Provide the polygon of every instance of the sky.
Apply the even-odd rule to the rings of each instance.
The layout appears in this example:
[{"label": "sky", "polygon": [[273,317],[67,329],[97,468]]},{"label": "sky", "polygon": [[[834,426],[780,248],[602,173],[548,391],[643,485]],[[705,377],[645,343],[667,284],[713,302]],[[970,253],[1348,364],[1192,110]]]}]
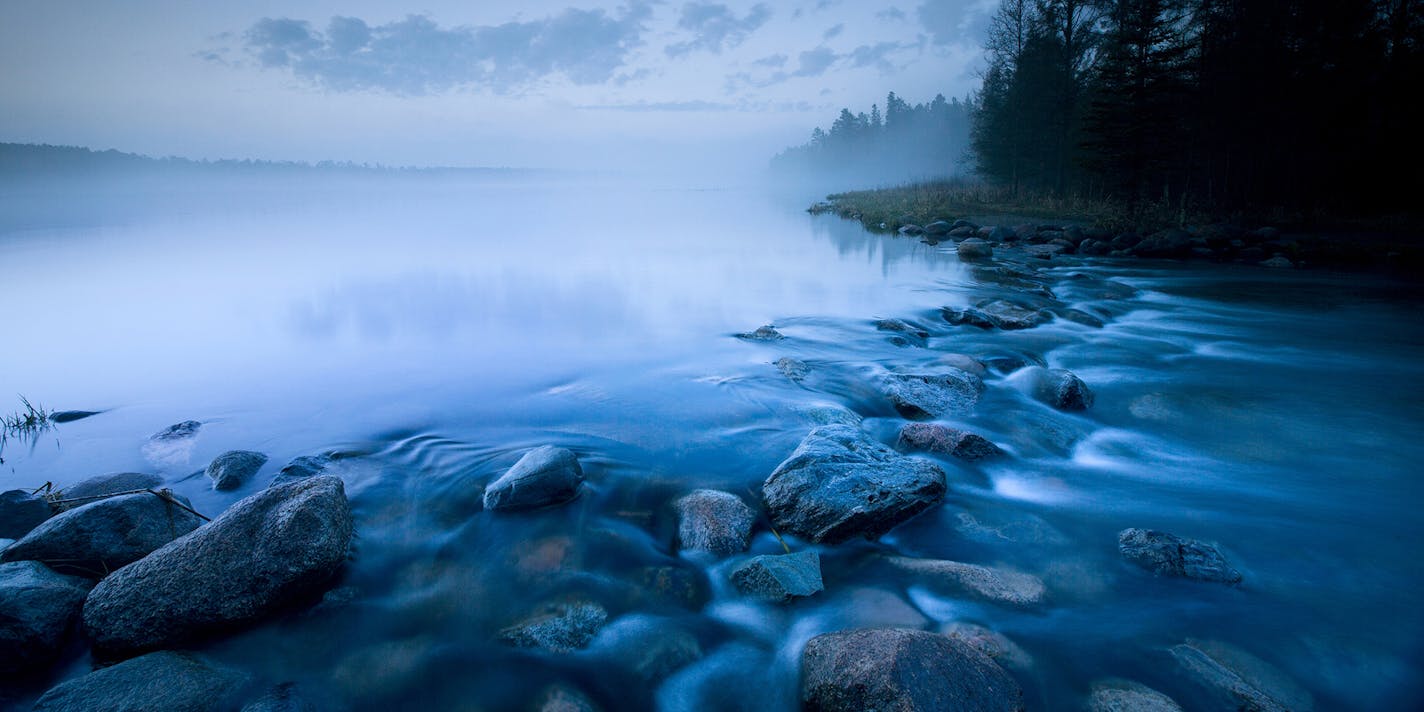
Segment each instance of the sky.
[{"label": "sky", "polygon": [[814,126],[828,127],[841,107],[867,112],[891,90],[913,103],[967,95],[976,88],[983,29],[995,0],[687,2],[648,0],[524,0],[520,2],[434,0],[400,3],[369,0],[214,3],[195,0],[4,0],[0,10],[0,141],[88,146],[161,156],[353,161],[405,166],[481,166],[599,168],[675,163],[697,166],[764,160],[784,147],[805,142]]}]

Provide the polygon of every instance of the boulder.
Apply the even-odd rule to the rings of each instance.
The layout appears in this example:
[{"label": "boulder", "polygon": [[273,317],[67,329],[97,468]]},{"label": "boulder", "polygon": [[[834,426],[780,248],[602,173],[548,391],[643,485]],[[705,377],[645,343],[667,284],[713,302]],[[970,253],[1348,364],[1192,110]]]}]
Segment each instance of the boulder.
[{"label": "boulder", "polygon": [[1142,241],[1141,237],[1135,233],[1131,232],[1124,232],[1113,237],[1109,242],[1111,249],[1117,251],[1126,251],[1130,250]]},{"label": "boulder", "polygon": [[976,434],[933,423],[911,423],[902,427],[899,434],[898,444],[903,447],[952,456],[971,461],[978,460],[1002,454],[1002,450],[992,442]]},{"label": "boulder", "polygon": [[913,236],[922,234],[924,230],[921,226],[914,224],[907,224],[900,227],[898,231],[901,235]]},{"label": "boulder", "polygon": [[599,712],[601,708],[583,693],[576,689],[562,684],[555,684],[545,689],[539,697],[536,705],[532,708],[538,712]]},{"label": "boulder", "polygon": [[755,516],[754,511],[735,495],[717,490],[701,489],[684,496],[675,503],[679,518],[679,545],[682,550],[704,551],[717,555],[727,555],[745,551],[748,545]]},{"label": "boulder", "polygon": [[938,363],[942,365],[952,367],[969,373],[973,375],[981,377],[987,374],[987,369],[984,363],[973,357],[965,354],[953,353],[945,353],[940,356]]},{"label": "boulder", "polygon": [[673,619],[640,614],[620,617],[602,629],[588,647],[589,653],[605,661],[604,666],[626,670],[643,683],[655,683],[665,679],[678,670],[702,658],[703,651],[698,638]]},{"label": "boulder", "polygon": [[1088,712],[1182,712],[1182,708],[1171,698],[1142,684],[1126,680],[1110,679],[1094,683],[1085,706]]},{"label": "boulder", "polygon": [[995,226],[990,231],[986,238],[990,243],[996,243],[1014,241],[1018,237],[1014,230],[1004,226]]},{"label": "boulder", "polygon": [[976,230],[980,227],[971,221],[964,219],[956,219],[951,226],[952,229],[968,228],[971,229]]},{"label": "boulder", "polygon": [[300,456],[294,459],[281,469],[268,486],[282,485],[316,476],[322,474],[332,461],[330,457],[322,455],[320,456]]},{"label": "boulder", "polygon": [[740,592],[748,596],[774,602],[787,602],[794,598],[810,596],[823,590],[819,556],[815,551],[803,551],[789,554],[756,556],[736,567],[731,573],[731,580]]},{"label": "boulder", "polygon": [[845,425],[826,425],[813,429],[789,458],[781,463],[763,485],[763,495],[771,520],[782,531],[817,542],[839,543],[860,535],[873,540],[942,500],[946,489],[945,472],[928,460],[903,456],[875,441],[858,428]]},{"label": "boulder", "polygon": [[970,308],[963,308],[943,307],[941,311],[944,320],[953,325],[968,325],[990,330],[995,327],[995,323],[986,315],[976,309]]},{"label": "boulder", "polygon": [[790,357],[783,357],[774,362],[777,369],[786,377],[794,382],[799,382],[805,379],[809,375],[811,370],[808,364],[798,359]]},{"label": "boulder", "polygon": [[157,489],[164,484],[163,478],[154,474],[129,472],[93,476],[61,490],[61,499],[84,499],[138,490]]},{"label": "boulder", "polygon": [[966,226],[962,226],[951,229],[948,235],[950,238],[957,239],[973,238],[977,233],[977,228]]},{"label": "boulder", "polygon": [[752,341],[760,341],[764,342],[781,340],[785,337],[771,325],[764,325],[753,331],[735,334],[736,338]]},{"label": "boulder", "polygon": [[1022,304],[1005,300],[989,300],[976,305],[978,310],[996,327],[1005,330],[1019,330],[1033,328],[1052,321],[1052,315],[1042,310],[1035,309]]},{"label": "boulder", "polygon": [[1166,229],[1153,234],[1144,239],[1130,248],[1133,255],[1140,257],[1171,258],[1183,258],[1189,255],[1192,244],[1192,235],[1180,229]]},{"label": "boulder", "polygon": [[340,478],[322,476],[267,489],[239,501],[212,522],[110,575],[96,586],[84,604],[84,628],[98,651],[117,656],[179,645],[256,623],[273,613],[316,596],[330,585],[346,560],[352,536],[351,512]]},{"label": "boulder", "polygon": [[0,539],[19,539],[54,515],[53,508],[44,497],[26,490],[16,489],[0,493]]},{"label": "boulder", "polygon": [[[50,519],[0,554],[0,561],[34,560],[43,562],[60,571],[100,578],[149,554],[172,541],[200,527],[204,523],[200,518],[177,504],[150,493],[145,492],[102,499],[64,512]],[[177,500],[187,504],[185,500],[175,496]]]},{"label": "boulder", "polygon": [[902,346],[912,345],[919,346],[924,346],[929,335],[928,331],[918,326],[899,319],[881,319],[875,322],[876,330],[890,332],[897,335],[892,339],[898,339],[895,343]]},{"label": "boulder", "polygon": [[1005,636],[988,628],[971,623],[956,621],[941,626],[940,633],[964,643],[987,656],[999,665],[1022,670],[1032,667],[1032,657],[1018,645]]},{"label": "boulder", "polygon": [[514,647],[536,649],[558,653],[567,653],[586,648],[608,619],[608,612],[601,606],[590,601],[554,605],[539,613],[506,628],[498,634],[499,640]]},{"label": "boulder", "polygon": [[884,384],[884,393],[898,412],[908,418],[926,418],[970,411],[977,402],[985,389],[982,379],[970,373],[956,369],[951,369],[943,373],[931,374],[887,374]]},{"label": "boulder", "polygon": [[217,456],[207,467],[206,476],[213,481],[213,489],[221,491],[231,491],[239,488],[248,482],[269,459],[265,454],[252,451],[229,451]]},{"label": "boulder", "polygon": [[1058,316],[1068,321],[1095,328],[1102,328],[1106,324],[1100,318],[1084,311],[1073,308],[1063,308],[1056,311]]},{"label": "boulder", "polygon": [[1213,546],[1197,540],[1182,538],[1168,533],[1138,528],[1128,528],[1118,534],[1118,548],[1121,555],[1133,563],[1158,575],[1188,578],[1204,581],[1237,584],[1243,579],[1241,573],[1230,566],[1220,552]]},{"label": "boulder", "polygon": [[496,511],[524,510],[565,503],[575,498],[580,493],[584,475],[576,455],[568,449],[545,445],[529,451],[504,474],[486,488],[483,498],[484,508]]},{"label": "boulder", "polygon": [[931,235],[944,235],[949,233],[954,227],[949,223],[942,220],[929,223],[924,226],[924,233]]},{"label": "boulder", "polygon": [[1021,374],[1016,374],[1015,378],[1027,383],[1032,397],[1059,410],[1070,411],[1081,411],[1090,408],[1094,401],[1094,394],[1084,382],[1071,372],[1063,369],[1048,369],[1034,366],[1032,369]]},{"label": "boulder", "polygon": [[1222,642],[1190,640],[1172,647],[1170,653],[1188,679],[1205,689],[1219,708],[1268,712],[1310,712],[1315,707],[1312,695],[1279,669],[1243,650]]},{"label": "boulder", "polygon": [[991,258],[993,255],[993,249],[990,243],[978,238],[969,238],[958,244],[957,253],[961,259],[970,259],[974,260]]},{"label": "boulder", "polygon": [[60,424],[72,422],[80,420],[100,414],[103,411],[65,410],[50,413],[48,418],[51,422]]},{"label": "boulder", "polygon": [[938,560],[893,556],[886,559],[892,568],[909,575],[916,581],[933,589],[964,595],[994,603],[1021,607],[1032,606],[1042,603],[1046,595],[1046,587],[1038,577],[1023,573],[948,560]]},{"label": "boulder", "polygon": [[311,701],[302,696],[297,690],[295,683],[288,682],[275,685],[260,697],[243,706],[240,712],[319,712],[319,708]]},{"label": "boulder", "polygon": [[924,631],[901,629],[860,629],[823,634],[808,642],[801,657],[803,709],[809,712],[860,712],[864,710],[955,710],[961,712],[1017,711],[1024,709],[1021,689],[1003,669],[979,651],[953,638]]},{"label": "boulder", "polygon": [[1053,242],[1045,244],[1028,245],[1022,248],[1029,256],[1040,259],[1051,259],[1057,255],[1064,254],[1067,250],[1060,239]]},{"label": "boulder", "polygon": [[185,439],[195,437],[203,425],[199,422],[190,420],[173,425],[150,436],[150,441],[169,441]]},{"label": "boulder", "polygon": [[1099,256],[1107,254],[1112,248],[1109,244],[1100,240],[1088,238],[1084,240],[1078,247],[1079,253],[1086,256]]},{"label": "boulder", "polygon": [[204,712],[235,707],[235,696],[248,684],[248,677],[239,671],[212,663],[201,657],[188,653],[161,651],[135,658],[62,683],[45,693],[34,705],[35,712],[70,712],[160,710],[167,712]]},{"label": "boulder", "polygon": [[59,574],[36,561],[23,561],[0,564],[0,678],[19,673],[42,669],[52,663],[61,650],[68,634],[78,619],[85,598],[92,584],[85,579]]}]

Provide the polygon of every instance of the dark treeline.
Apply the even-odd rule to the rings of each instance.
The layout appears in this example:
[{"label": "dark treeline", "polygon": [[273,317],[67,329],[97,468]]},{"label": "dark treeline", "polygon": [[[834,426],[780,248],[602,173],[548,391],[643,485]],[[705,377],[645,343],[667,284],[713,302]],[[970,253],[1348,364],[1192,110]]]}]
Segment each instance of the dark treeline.
[{"label": "dark treeline", "polygon": [[915,179],[948,177],[960,172],[958,167],[967,155],[972,112],[970,103],[938,95],[929,103],[912,105],[891,92],[887,97],[883,114],[878,103],[867,113],[854,114],[848,109],[843,109],[828,131],[816,127],[808,144],[788,149],[774,158],[772,164],[777,171],[864,182],[894,182]]},{"label": "dark treeline", "polygon": [[1423,85],[1424,17],[1418,0],[1002,0],[986,41],[987,61],[982,88],[974,100],[972,142],[978,171],[987,178],[1020,191],[1114,199],[1135,207],[1199,208],[1214,212],[1285,209],[1302,213],[1408,212],[1415,182],[1404,180],[1424,159],[1416,102]]}]

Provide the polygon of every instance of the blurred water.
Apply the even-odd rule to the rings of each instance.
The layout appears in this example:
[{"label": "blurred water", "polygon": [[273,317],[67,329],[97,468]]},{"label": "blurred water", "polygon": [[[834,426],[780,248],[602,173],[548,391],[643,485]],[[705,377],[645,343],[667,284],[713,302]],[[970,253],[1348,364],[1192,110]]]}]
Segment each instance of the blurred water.
[{"label": "blurred water", "polygon": [[[1314,694],[1317,708],[1401,709],[1421,703],[1420,517],[1424,371],[1418,290],[1373,277],[1200,265],[1002,258],[1018,275],[960,264],[951,247],[865,234],[857,224],[802,212],[813,197],[793,190],[491,175],[480,179],[336,178],[251,183],[7,186],[0,193],[0,281],[8,298],[0,350],[0,404],[18,392],[50,408],[105,411],[3,448],[0,489],[70,483],[96,473],[158,471],[203,512],[219,512],[299,455],[334,453],[357,515],[357,553],[338,594],[319,608],[213,644],[206,652],[335,707],[522,709],[547,683],[573,684],[610,708],[793,709],[800,645],[817,633],[855,625],[982,623],[1012,638],[1033,660],[1016,674],[1033,709],[1076,709],[1093,680],[1124,676],[1155,686],[1192,708],[1210,708],[1205,695],[1180,678],[1163,650],[1188,638],[1226,640],[1278,666]],[[828,591],[786,608],[745,603],[725,584],[726,568],[674,554],[670,500],[705,485],[749,495],[830,406],[851,409],[886,443],[902,422],[874,384],[886,371],[942,368],[949,353],[1070,368],[1097,392],[1092,410],[1065,415],[1033,401],[1023,375],[991,370],[987,393],[972,413],[944,421],[982,433],[1011,454],[985,463],[943,462],[953,481],[949,501],[876,542],[821,548]],[[874,566],[885,551],[1012,567],[1044,578],[1051,602],[1033,611],[1005,609],[928,592]],[[589,473],[589,492],[569,507],[527,515],[495,516],[479,511],[480,488],[530,447],[547,442],[575,448]],[[1240,588],[1152,578],[1118,559],[1115,532],[1134,525],[1215,541],[1247,578]],[[558,657],[511,650],[491,638],[542,601],[597,597],[618,620],[588,651]],[[1099,329],[1064,320],[1016,333],[945,324],[938,310],[993,297],[1084,310],[1108,322]],[[647,629],[690,632],[703,657],[660,682],[630,673],[619,643]],[[258,480],[237,493],[213,493],[196,473],[217,453],[240,447],[272,456]],[[190,450],[145,450],[148,435],[183,419],[204,423]],[[910,319],[932,332],[925,348],[895,346],[874,319]],[[813,371],[798,385],[771,366],[782,355],[805,360]],[[766,345],[732,337],[769,322],[788,338]],[[761,526],[753,550],[781,549]],[[13,693],[22,703],[55,679]],[[54,679],[86,669],[79,655]]]}]

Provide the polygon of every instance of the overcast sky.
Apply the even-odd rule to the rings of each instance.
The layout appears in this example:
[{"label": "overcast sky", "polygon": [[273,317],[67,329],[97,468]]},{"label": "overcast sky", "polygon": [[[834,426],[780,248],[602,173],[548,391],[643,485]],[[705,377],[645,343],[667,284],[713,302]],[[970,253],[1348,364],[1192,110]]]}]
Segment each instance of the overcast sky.
[{"label": "overcast sky", "polygon": [[786,145],[805,141],[814,125],[827,126],[842,106],[865,111],[891,90],[914,103],[939,94],[963,97],[975,88],[982,29],[995,0],[689,2],[630,0],[419,0],[394,10],[395,3],[370,0],[209,3],[190,0],[5,0],[0,9],[0,141],[81,145],[158,155],[375,162],[397,165],[613,166],[654,161],[763,160]]}]

